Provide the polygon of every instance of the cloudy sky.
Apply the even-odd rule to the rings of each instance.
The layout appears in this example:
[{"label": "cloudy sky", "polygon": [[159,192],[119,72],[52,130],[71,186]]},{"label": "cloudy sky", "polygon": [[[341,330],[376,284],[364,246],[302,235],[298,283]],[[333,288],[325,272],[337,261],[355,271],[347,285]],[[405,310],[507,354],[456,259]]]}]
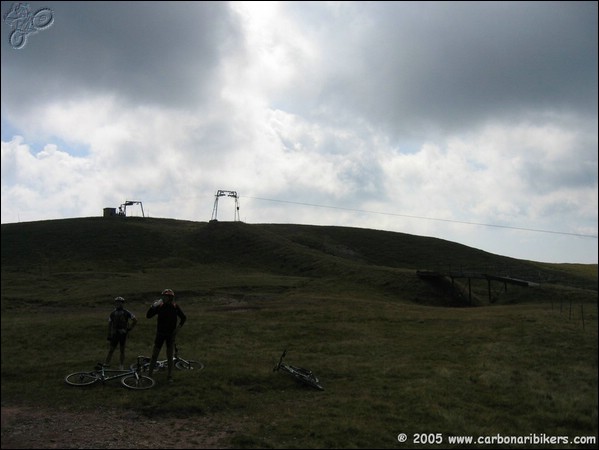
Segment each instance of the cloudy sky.
[{"label": "cloudy sky", "polygon": [[[1,107],[2,145],[1,222],[8,223],[102,215],[104,207],[117,207],[127,200],[142,201],[145,215],[206,222],[211,219],[217,190],[237,191],[240,220],[249,223],[293,223],[371,228],[441,238],[505,256],[545,262],[597,263],[598,232],[597,2],[45,2],[20,3],[21,19],[16,19],[16,2],[2,2]],[[234,220],[234,198],[219,197],[218,220]],[[128,206],[127,215],[141,215],[141,207]]]}]

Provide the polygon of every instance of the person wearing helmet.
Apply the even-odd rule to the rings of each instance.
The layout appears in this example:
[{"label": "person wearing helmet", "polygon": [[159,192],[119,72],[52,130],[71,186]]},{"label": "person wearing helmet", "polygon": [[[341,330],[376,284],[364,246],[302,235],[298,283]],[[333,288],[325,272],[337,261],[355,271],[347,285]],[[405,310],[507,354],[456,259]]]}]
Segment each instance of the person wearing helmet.
[{"label": "person wearing helmet", "polygon": [[170,289],[164,289],[161,294],[161,298],[155,301],[150,307],[146,314],[146,318],[151,318],[156,315],[158,316],[156,333],[149,371],[148,375],[151,377],[162,346],[166,342],[167,363],[168,375],[168,382],[172,383],[172,370],[174,363],[173,359],[175,338],[178,331],[183,325],[188,320],[179,305],[175,303],[175,293]]},{"label": "person wearing helmet", "polygon": [[133,329],[137,322],[137,319],[135,315],[126,309],[124,309],[124,305],[125,301],[123,297],[116,297],[114,300],[115,308],[109,316],[109,324],[107,340],[110,342],[109,349],[105,362],[106,365],[110,365],[113,354],[118,344],[120,347],[119,369],[123,370],[125,358],[125,346],[128,333]]}]

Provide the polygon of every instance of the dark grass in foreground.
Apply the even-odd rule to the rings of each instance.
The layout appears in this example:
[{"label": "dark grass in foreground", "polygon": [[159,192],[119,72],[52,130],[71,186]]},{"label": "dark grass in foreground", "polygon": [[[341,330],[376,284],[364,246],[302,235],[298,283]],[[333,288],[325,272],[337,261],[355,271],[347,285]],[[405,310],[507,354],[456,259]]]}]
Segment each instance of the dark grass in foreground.
[{"label": "dark grass in foreground", "polygon": [[[395,437],[400,433],[442,433],[446,440],[449,435],[538,435],[597,436],[597,314],[589,312],[586,326],[547,304],[450,309],[402,304],[385,300],[344,297],[304,298],[289,297],[247,301],[230,298],[199,297],[182,300],[190,320],[178,339],[184,356],[199,359],[207,365],[202,372],[176,372],[176,385],[167,385],[164,373],[156,376],[159,385],[151,391],[129,392],[116,383],[82,389],[66,386],[62,379],[67,373],[90,368],[105,355],[104,316],[98,309],[58,307],[53,312],[20,314],[14,311],[2,315],[2,403],[40,404],[77,409],[117,406],[140,411],[159,420],[173,416],[209,415],[223,418],[223,423],[238,422],[239,429],[230,445],[238,447],[307,448],[333,447],[356,448],[401,448]],[[322,392],[296,384],[292,378],[272,370],[283,348],[288,348],[287,362],[313,369],[326,389]],[[128,353],[131,363],[136,354],[149,354],[155,324],[144,317],[130,339]],[[128,305],[141,316],[147,304]]]}]

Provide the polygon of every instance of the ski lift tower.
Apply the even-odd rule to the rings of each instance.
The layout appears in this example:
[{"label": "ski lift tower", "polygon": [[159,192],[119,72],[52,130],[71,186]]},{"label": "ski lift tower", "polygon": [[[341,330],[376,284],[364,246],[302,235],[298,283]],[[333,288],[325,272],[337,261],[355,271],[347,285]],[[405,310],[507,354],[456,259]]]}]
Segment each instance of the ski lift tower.
[{"label": "ski lift tower", "polygon": [[121,205],[119,207],[118,215],[121,216],[126,216],[126,208],[127,206],[131,206],[135,204],[139,204],[141,208],[142,216],[142,217],[146,217],[145,216],[143,208],[143,205],[141,201],[131,201],[127,200]]},{"label": "ski lift tower", "polygon": [[235,199],[234,221],[239,221],[239,212],[238,195],[236,191],[218,190],[215,196],[215,200],[212,213],[211,222],[217,221],[217,216],[218,204],[219,198],[224,196],[231,197]]}]

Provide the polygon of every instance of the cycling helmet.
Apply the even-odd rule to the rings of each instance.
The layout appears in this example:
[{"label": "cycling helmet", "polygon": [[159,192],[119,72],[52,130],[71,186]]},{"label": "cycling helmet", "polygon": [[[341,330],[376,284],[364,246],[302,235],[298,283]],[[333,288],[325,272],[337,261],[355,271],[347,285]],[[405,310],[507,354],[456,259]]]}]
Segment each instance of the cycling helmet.
[{"label": "cycling helmet", "polygon": [[124,304],[125,300],[124,298],[119,296],[120,297],[117,297],[113,300],[116,302],[123,302]]},{"label": "cycling helmet", "polygon": [[174,297],[175,296],[174,292],[170,289],[167,289],[163,290],[161,295],[166,295]]}]

